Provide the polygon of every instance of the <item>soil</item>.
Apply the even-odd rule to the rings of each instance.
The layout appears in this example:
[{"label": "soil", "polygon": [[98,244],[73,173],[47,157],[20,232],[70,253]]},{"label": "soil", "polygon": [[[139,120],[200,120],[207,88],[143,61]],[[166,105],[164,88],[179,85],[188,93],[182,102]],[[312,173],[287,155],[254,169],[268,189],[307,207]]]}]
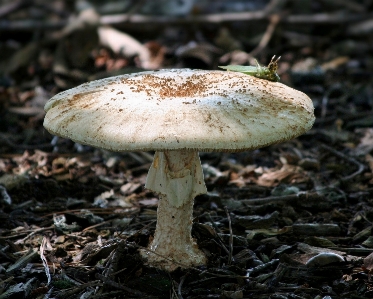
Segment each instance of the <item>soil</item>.
[{"label": "soil", "polygon": [[[373,1],[302,1],[303,6],[294,1],[253,1],[250,9],[239,11],[232,2],[244,5],[245,1],[202,1],[186,13],[175,9],[150,13],[148,1],[122,9],[123,13],[103,11],[103,5],[92,0],[92,7],[81,11],[75,10],[72,1],[53,1],[47,4],[37,1],[4,1],[0,6],[0,16],[7,21],[0,24],[0,149],[0,298],[196,298],[347,299],[373,298],[373,235],[373,60],[372,17]],[[181,67],[213,69],[230,64],[255,65],[253,58],[267,66],[273,55],[280,56],[278,73],[282,82],[309,95],[315,106],[316,123],[309,132],[293,140],[248,152],[234,153],[200,153],[208,193],[195,199],[192,235],[208,259],[208,265],[188,268],[182,265],[171,273],[151,267],[140,257],[139,250],[146,248],[154,234],[158,197],[144,187],[153,152],[115,153],[80,145],[69,140],[52,136],[43,127],[44,103],[55,94],[84,82],[114,75],[152,69]],[[104,42],[97,32],[99,21],[126,34],[128,48],[117,52],[116,44],[123,36]],[[97,11],[85,22],[82,12],[93,8]]]}]

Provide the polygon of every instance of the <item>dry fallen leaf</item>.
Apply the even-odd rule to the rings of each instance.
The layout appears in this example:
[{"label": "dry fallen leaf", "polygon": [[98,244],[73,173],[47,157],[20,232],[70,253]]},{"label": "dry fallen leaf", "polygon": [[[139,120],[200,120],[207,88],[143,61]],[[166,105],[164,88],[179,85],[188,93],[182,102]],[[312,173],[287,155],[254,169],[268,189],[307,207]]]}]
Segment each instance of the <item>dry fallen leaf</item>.
[{"label": "dry fallen leaf", "polygon": [[105,26],[101,26],[98,28],[98,32],[100,44],[109,48],[116,54],[121,54],[126,57],[130,57],[137,56],[139,57],[140,66],[146,69],[151,69],[150,57],[150,53],[148,48],[137,40],[131,36],[127,34],[113,28]]},{"label": "dry fallen leaf", "polygon": [[276,186],[281,183],[299,183],[308,180],[308,178],[301,167],[292,165],[284,164],[281,169],[267,172],[262,175],[255,181],[258,185],[267,187],[271,187]]}]

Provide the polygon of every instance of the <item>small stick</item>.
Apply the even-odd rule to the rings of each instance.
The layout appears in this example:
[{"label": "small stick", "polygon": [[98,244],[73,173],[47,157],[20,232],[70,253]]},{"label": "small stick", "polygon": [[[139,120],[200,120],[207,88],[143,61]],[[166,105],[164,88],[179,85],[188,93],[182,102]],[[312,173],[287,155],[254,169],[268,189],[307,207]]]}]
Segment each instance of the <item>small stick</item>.
[{"label": "small stick", "polygon": [[49,268],[48,263],[46,257],[45,259],[44,251],[47,246],[47,240],[45,236],[44,236],[41,243],[40,248],[40,257],[42,261],[45,271],[47,278],[47,286],[50,285],[51,281],[51,277]]},{"label": "small stick", "polygon": [[210,213],[205,213],[205,217],[206,215],[209,220],[211,224],[217,233],[221,233],[221,231],[212,218]]},{"label": "small stick", "polygon": [[215,223],[212,218],[210,213],[205,213],[199,217],[206,216],[210,221],[212,225],[212,226],[216,233],[217,241],[214,239],[211,240],[216,243],[219,246],[229,255],[229,251],[228,250],[224,244],[224,243],[219,233],[221,233],[221,231]]},{"label": "small stick", "polygon": [[248,276],[252,276],[250,275],[255,274],[259,273],[264,270],[270,267],[271,267],[276,264],[279,263],[279,259],[274,259],[266,263],[259,265],[248,270]]},{"label": "small stick", "polygon": [[270,22],[262,38],[256,48],[255,48],[248,54],[252,57],[254,57],[258,55],[268,44],[272,37],[276,27],[280,20],[281,19],[279,15],[275,14],[270,17]]},{"label": "small stick", "polygon": [[178,294],[179,299],[183,299],[182,292],[181,293],[182,286],[185,280],[187,275],[189,274],[187,272],[187,274],[181,277],[180,282],[178,286],[177,294]]},{"label": "small stick", "polygon": [[[34,235],[43,231],[51,229],[54,229],[55,226],[53,224],[52,226],[41,228],[34,230],[25,237],[23,239],[19,240],[16,241],[15,244],[22,244],[28,239]],[[23,233],[16,236],[18,236],[22,235],[29,232],[30,231],[25,231],[27,232],[21,232]],[[11,237],[17,237],[15,236],[8,236],[4,238]]]},{"label": "small stick", "polygon": [[218,237],[218,241],[217,241],[214,239],[210,240],[212,241],[217,245],[221,247],[226,253],[229,257],[229,252],[225,245],[224,246],[223,242],[219,236]]},{"label": "small stick", "polygon": [[96,273],[95,277],[103,282],[103,283],[118,289],[123,290],[137,297],[145,297],[146,294],[140,291],[132,289],[114,281],[109,278],[104,276],[104,275],[97,273]]},{"label": "small stick", "polygon": [[226,212],[228,220],[229,226],[230,237],[229,240],[229,251],[228,260],[228,264],[229,266],[232,262],[233,256],[232,258],[233,252],[233,235],[232,231],[231,220],[229,212],[227,207],[225,206],[224,208]]},{"label": "small stick", "polygon": [[[132,234],[126,238],[126,239],[130,237],[134,237],[139,235],[144,229],[146,229],[156,222],[156,220],[153,220],[147,224]],[[119,234],[120,236],[124,230]]]},{"label": "small stick", "polygon": [[239,200],[246,205],[256,205],[273,204],[286,205],[292,203],[293,205],[293,203],[297,204],[300,200],[307,200],[309,199],[316,200],[321,198],[320,194],[316,192],[298,192],[300,193],[278,196],[272,196],[260,198],[247,199]]},{"label": "small stick", "polygon": [[171,279],[172,285],[172,294],[170,294],[170,298],[177,298],[179,299],[179,297],[176,290],[176,286],[179,284],[175,281],[173,280],[172,279],[170,275],[169,273],[169,278]]},{"label": "small stick", "polygon": [[85,289],[90,287],[103,286],[103,284],[98,281],[90,281],[90,282],[82,284],[78,286],[73,287],[68,289],[63,290],[58,292],[56,295],[57,298],[67,298]]},{"label": "small stick", "polygon": [[103,225],[107,224],[111,222],[111,220],[107,220],[109,221],[104,221],[100,223],[87,227],[86,228],[82,230],[82,232],[86,232],[87,231]]},{"label": "small stick", "polygon": [[358,170],[351,174],[347,176],[341,178],[340,180],[343,182],[353,179],[356,176],[360,174],[364,171],[365,167],[366,166],[362,164],[355,159],[352,158],[340,152],[325,144],[320,144],[321,147],[327,150],[332,153],[336,156],[345,160],[354,165],[358,166]]}]

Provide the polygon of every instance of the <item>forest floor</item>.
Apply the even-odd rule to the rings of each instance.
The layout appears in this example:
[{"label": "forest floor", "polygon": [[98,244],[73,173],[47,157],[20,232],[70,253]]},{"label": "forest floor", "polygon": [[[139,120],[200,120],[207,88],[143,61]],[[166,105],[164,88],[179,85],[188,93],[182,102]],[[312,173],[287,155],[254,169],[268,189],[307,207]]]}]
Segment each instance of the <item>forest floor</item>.
[{"label": "forest floor", "polygon": [[[0,22],[0,88],[0,298],[197,298],[346,299],[373,298],[373,104],[373,30],[372,21],[373,1],[302,1],[304,7],[293,1],[253,1],[258,7],[244,7],[247,11],[224,10],[213,5],[196,5],[181,18],[177,5],[170,11],[161,11],[157,16],[148,12],[155,8],[143,1],[136,9],[120,13],[104,10],[104,5],[92,1],[95,7],[83,7],[77,12],[70,2],[53,0],[46,4],[30,1],[5,1],[0,6],[0,17],[7,21]],[[153,153],[115,153],[80,145],[62,138],[56,139],[43,128],[44,105],[54,94],[87,81],[121,74],[161,68],[182,68],[217,69],[218,65],[236,64],[253,65],[255,57],[263,65],[267,65],[273,55],[281,56],[278,72],[282,82],[308,94],[314,103],[316,122],[310,131],[296,139],[249,152],[233,153],[200,153],[208,194],[195,198],[193,237],[208,258],[207,266],[186,269],[180,268],[170,273],[150,267],[140,258],[139,249],[146,248],[154,233],[158,196],[143,188]]]}]

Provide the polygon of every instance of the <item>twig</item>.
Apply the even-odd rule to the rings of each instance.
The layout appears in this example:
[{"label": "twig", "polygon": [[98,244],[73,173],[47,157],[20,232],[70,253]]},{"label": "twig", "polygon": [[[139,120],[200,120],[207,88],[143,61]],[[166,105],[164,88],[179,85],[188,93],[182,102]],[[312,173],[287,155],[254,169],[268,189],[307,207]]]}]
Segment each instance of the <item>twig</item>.
[{"label": "twig", "polygon": [[[100,208],[87,208],[88,211],[93,212],[96,214],[110,215],[114,213],[114,212],[117,208],[115,207],[113,208],[104,208],[106,209]],[[46,218],[55,215],[59,215],[67,213],[81,213],[81,209],[72,209],[70,210],[57,211],[49,214],[47,214],[40,217]],[[133,211],[128,211],[130,212],[120,213],[121,214],[129,214]]]},{"label": "twig", "polygon": [[44,252],[45,249],[47,245],[47,240],[45,236],[44,236],[41,243],[40,248],[40,257],[42,261],[45,271],[47,278],[47,286],[50,285],[51,281],[51,277],[49,268],[48,263],[45,257]]},{"label": "twig", "polygon": [[24,239],[16,241],[15,244],[17,244],[22,243],[33,235],[40,232],[45,230],[52,229],[55,227],[53,226],[48,226],[50,227],[35,229],[37,230],[29,230],[22,232],[20,232],[14,235],[2,236],[0,236],[0,240],[3,239],[7,239],[19,237],[29,233],[31,234],[27,235]]},{"label": "twig", "polygon": [[[120,241],[119,243],[118,241],[116,248],[113,250],[111,252],[106,260],[106,264],[104,269],[102,273],[103,274],[102,276],[108,278],[106,279],[111,279],[108,277],[112,277],[125,270],[123,269],[118,270],[119,265],[122,258],[125,253],[126,249],[126,244],[128,244],[124,241]],[[104,287],[106,284],[106,280],[102,282],[104,282]]]},{"label": "twig", "polygon": [[[148,228],[149,227],[154,223],[157,221],[155,220],[153,220],[147,224],[135,232],[126,238],[138,236],[143,230]],[[118,234],[119,236],[123,233],[121,232],[122,233]]]},{"label": "twig", "polygon": [[0,286],[2,287],[6,284],[10,282],[14,279],[14,276],[11,276],[7,278],[8,279],[2,280],[0,282]]},{"label": "twig", "polygon": [[[122,14],[106,16],[101,16],[101,24],[107,25],[112,24],[119,24],[123,25],[130,24],[136,24],[136,23],[157,25],[166,24],[179,24],[202,23],[218,23],[238,21],[246,21],[244,22],[262,20],[267,18],[269,14],[264,11],[255,11],[253,12],[226,13],[191,16],[186,16],[182,18],[170,16],[152,16],[136,14],[131,15],[127,14]],[[292,15],[284,18],[282,22],[296,24],[331,24],[358,21],[371,18],[372,14],[353,14],[345,15],[338,13],[317,13],[319,14]]]},{"label": "twig", "polygon": [[182,292],[181,293],[182,286],[185,280],[187,275],[189,274],[187,272],[187,274],[181,277],[180,282],[178,286],[177,294],[178,294],[179,299],[183,299]]},{"label": "twig", "polygon": [[217,240],[212,239],[212,241],[216,243],[217,245],[222,247],[223,249],[228,255],[229,257],[229,251],[224,244],[224,243],[222,239],[219,234],[220,233],[221,233],[220,229],[217,226],[213,220],[210,214],[211,213],[206,213],[203,215],[207,215],[212,225],[214,230],[215,230],[217,238],[219,242],[215,241]]},{"label": "twig", "polygon": [[349,26],[347,30],[347,34],[352,35],[362,35],[371,34],[373,30],[373,20],[371,19],[369,20],[365,20],[361,22],[356,23]]},{"label": "twig", "polygon": [[98,281],[90,281],[90,282],[82,284],[78,286],[60,291],[56,294],[57,299],[58,298],[67,298],[87,288],[95,286],[102,286],[103,284]]},{"label": "twig", "polygon": [[373,16],[370,14],[349,14],[347,15],[338,13],[331,13],[333,14],[326,13],[322,13],[306,15],[293,15],[286,17],[283,21],[287,23],[298,24],[337,24],[353,22],[369,19]]},{"label": "twig", "polygon": [[170,298],[177,298],[179,299],[179,297],[177,293],[176,288],[178,285],[178,283],[174,280],[172,278],[169,272],[169,279],[171,280],[172,290],[171,288],[172,294],[170,294]]},{"label": "twig", "polygon": [[103,283],[124,291],[129,293],[137,297],[144,297],[147,295],[144,293],[127,287],[122,284],[120,284],[107,277],[104,276],[104,275],[97,273],[96,273],[95,277],[103,282]]},{"label": "twig", "polygon": [[261,205],[273,203],[274,204],[283,204],[283,205],[299,201],[313,199],[321,199],[321,195],[316,192],[298,192],[300,193],[281,196],[271,196],[262,198],[244,199],[239,201],[241,202],[248,205]]},{"label": "twig", "polygon": [[[329,98],[332,93],[336,91],[338,91],[342,88],[340,84],[333,84],[325,93],[322,99],[321,111],[321,115],[320,119],[325,119],[328,112],[328,106]],[[344,95],[341,97],[340,101],[342,102],[350,96],[356,92],[355,90],[348,90],[343,92]]]},{"label": "twig", "polygon": [[87,227],[86,228],[81,231],[84,232],[85,232],[94,228],[107,224],[111,222],[111,220],[107,220],[109,221],[104,221],[100,223]]},{"label": "twig", "polygon": [[277,14],[274,15],[270,16],[270,22],[262,38],[259,43],[249,54],[249,56],[254,57],[258,55],[268,44],[273,35],[274,32],[277,25],[280,21],[281,17]]},{"label": "twig", "polygon": [[[100,25],[113,25],[117,24],[123,27],[130,26],[134,24],[150,24],[152,28],[166,25],[181,25],[199,23],[214,23],[235,22],[239,21],[248,22],[263,20],[267,18],[269,14],[264,11],[255,11],[253,12],[225,13],[220,14],[198,15],[186,16],[182,18],[178,16],[152,16],[137,14],[123,14],[102,16],[100,19]],[[281,21],[285,23],[298,24],[340,24],[366,20],[372,18],[372,14],[367,13],[351,14],[346,15],[338,13],[329,14],[327,13],[319,13],[321,14],[303,15],[294,15],[285,17]],[[19,21],[0,22],[0,31],[28,30],[32,31],[36,29],[62,29],[69,21],[49,21],[27,20],[17,20]]]},{"label": "twig", "polygon": [[211,224],[217,233],[221,233],[221,231],[214,221],[213,220],[210,213],[206,213],[203,215],[207,216],[207,217],[209,220]]},{"label": "twig", "polygon": [[211,214],[206,212],[207,213],[204,213],[200,216],[199,217],[205,216],[210,220],[212,227],[215,231],[218,242],[216,240],[212,239],[211,239],[216,245],[221,246],[228,255],[229,257],[229,250],[225,246],[223,241],[219,234],[221,231],[218,227],[214,221],[211,216]]},{"label": "twig", "polygon": [[138,23],[145,24],[143,23],[154,24],[179,24],[202,23],[220,23],[228,21],[246,21],[261,20],[266,18],[267,14],[262,11],[255,11],[253,12],[227,13],[215,14],[201,15],[193,16],[195,15],[188,16],[182,17],[184,18],[169,16],[152,16],[137,14],[121,14],[101,17],[101,24],[106,24]]},{"label": "twig", "polygon": [[[96,294],[94,295],[90,295],[89,299],[99,299],[116,298],[120,298],[121,295],[123,295],[123,291],[121,290],[115,290],[117,291],[112,290],[105,293]],[[151,297],[144,297],[144,299],[154,299]],[[120,297],[117,297],[118,296]]]},{"label": "twig", "polygon": [[268,262],[257,266],[248,270],[248,276],[252,276],[250,275],[255,274],[259,273],[268,268],[271,267],[276,264],[279,263],[279,259],[272,259],[272,260]]},{"label": "twig", "polygon": [[228,220],[229,226],[230,237],[229,238],[229,251],[228,260],[228,264],[229,266],[232,262],[233,257],[233,235],[231,221],[230,215],[227,207],[225,206],[224,208],[226,212]]},{"label": "twig", "polygon": [[365,257],[370,254],[373,253],[373,249],[371,248],[362,248],[346,247],[348,248],[342,247],[328,247],[328,249],[341,251],[346,253],[346,254],[358,256],[363,256]]},{"label": "twig", "polygon": [[327,150],[332,153],[336,156],[343,159],[352,164],[356,165],[358,168],[358,170],[351,174],[347,176],[341,178],[340,181],[344,182],[352,179],[356,176],[360,174],[364,171],[365,167],[366,166],[362,164],[355,159],[348,156],[340,152],[325,144],[320,144],[320,148],[321,147]]},{"label": "twig", "polygon": [[215,239],[211,239],[211,241],[215,243],[215,244],[219,246],[225,251],[228,256],[229,256],[229,251],[223,243],[219,235],[218,238],[219,236],[218,241],[219,241],[218,243]]}]

